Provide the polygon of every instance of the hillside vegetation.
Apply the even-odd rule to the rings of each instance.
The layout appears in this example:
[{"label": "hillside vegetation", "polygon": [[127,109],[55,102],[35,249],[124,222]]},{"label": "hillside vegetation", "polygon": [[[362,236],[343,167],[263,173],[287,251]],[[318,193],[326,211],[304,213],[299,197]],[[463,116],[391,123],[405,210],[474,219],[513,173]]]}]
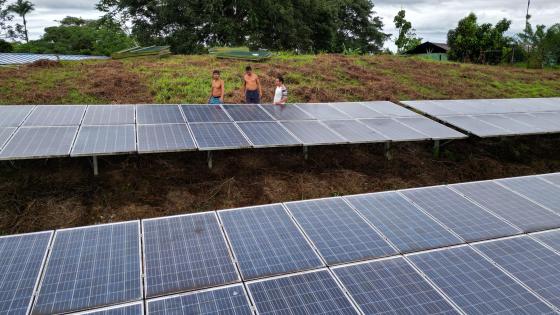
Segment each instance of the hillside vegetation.
[{"label": "hillside vegetation", "polygon": [[[282,74],[290,91],[290,102],[322,102],[376,100],[437,99],[543,97],[560,96],[560,70],[530,70],[512,67],[433,62],[419,59],[390,56],[346,56],[326,55],[279,55],[267,62],[252,65],[263,81],[266,102],[271,101],[274,77]],[[14,69],[6,68],[0,69],[0,104],[90,104],[113,103],[206,103],[209,91],[209,81],[212,70],[219,69],[226,82],[226,103],[238,103],[242,101],[241,88],[243,71],[247,63],[242,61],[218,60],[211,56],[175,56],[165,59],[142,58],[119,61],[106,61],[70,62],[59,64],[29,65]]]}]

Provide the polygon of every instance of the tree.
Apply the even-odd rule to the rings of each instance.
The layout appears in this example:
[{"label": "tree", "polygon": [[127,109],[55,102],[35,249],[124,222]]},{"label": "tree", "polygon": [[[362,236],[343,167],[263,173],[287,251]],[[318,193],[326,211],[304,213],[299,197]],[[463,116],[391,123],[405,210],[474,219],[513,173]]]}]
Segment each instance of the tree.
[{"label": "tree", "polygon": [[499,63],[511,48],[513,42],[512,38],[505,36],[511,25],[511,21],[506,19],[501,20],[494,26],[488,23],[479,25],[477,17],[473,12],[469,16],[459,21],[457,28],[453,29],[448,32],[448,45],[450,46],[449,57],[452,60],[456,60],[465,62],[486,63]]},{"label": "tree", "polygon": [[16,32],[22,35],[22,38],[29,44],[29,39],[27,27],[27,22],[26,18],[27,14],[28,14],[34,10],[34,4],[27,0],[17,0],[16,2],[8,7],[8,10],[17,14],[23,19],[23,28],[20,24],[16,25]]},{"label": "tree", "polygon": [[560,24],[556,24],[547,29],[545,25],[537,25],[535,30],[531,25],[529,16],[526,23],[526,26],[523,32],[517,35],[518,40],[518,44],[524,48],[527,55],[527,66],[530,68],[541,68],[546,65],[555,65],[560,63]]},{"label": "tree", "polygon": [[359,49],[364,52],[377,52],[382,46],[388,35],[381,32],[383,24],[378,17],[374,17],[373,4],[370,0],[288,0],[284,1],[262,0],[142,0],[101,0],[97,7],[109,16],[126,17],[132,25],[132,33],[142,45],[156,45],[169,44],[176,53],[197,53],[206,51],[210,46],[232,46],[247,45],[253,48],[264,48],[278,50],[295,50],[303,52],[341,52],[346,48]]},{"label": "tree", "polygon": [[9,24],[13,19],[13,15],[10,14],[10,11],[6,5],[7,0],[0,0],[0,39],[12,38],[14,36],[13,29]]},{"label": "tree", "polygon": [[395,42],[399,54],[402,54],[416,47],[421,44],[422,40],[416,36],[416,30],[412,28],[412,24],[405,19],[406,15],[406,10],[400,10],[394,19],[395,25],[399,32],[398,37]]}]

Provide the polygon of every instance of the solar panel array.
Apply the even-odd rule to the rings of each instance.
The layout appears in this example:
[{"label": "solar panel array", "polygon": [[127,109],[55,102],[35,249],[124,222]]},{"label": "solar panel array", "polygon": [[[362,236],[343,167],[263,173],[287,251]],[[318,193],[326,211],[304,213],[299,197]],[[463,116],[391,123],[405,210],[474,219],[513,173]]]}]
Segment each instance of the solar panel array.
[{"label": "solar panel array", "polygon": [[533,99],[506,99],[456,100],[430,101],[405,101],[404,104],[463,130],[480,137],[514,136],[523,135],[560,133],[560,98],[535,98]]},{"label": "solar panel array", "polygon": [[361,143],[378,143],[467,138],[463,134],[390,102],[310,104],[280,106],[272,105],[79,105],[0,106],[0,160],[9,160],[74,156],[94,156],[138,153],[142,154],[199,150],[203,151],[294,146],[307,146]]},{"label": "solar panel array", "polygon": [[[193,214],[24,235],[0,237],[0,312],[10,314],[39,314],[70,313],[106,315],[167,314],[478,314],[551,314],[560,310],[560,222],[550,219],[545,231],[531,232],[542,228],[541,209],[556,216],[545,204],[554,205],[558,185],[552,181],[558,174],[549,174],[492,181],[304,201]],[[474,200],[477,191],[461,189],[480,185],[500,199],[510,198],[528,210],[507,213],[482,192],[483,199]]]},{"label": "solar panel array", "polygon": [[103,56],[76,55],[65,55],[43,54],[16,53],[0,53],[0,65],[15,65],[32,63],[40,60],[63,61],[73,61],[96,60],[100,60],[109,59],[109,57]]}]

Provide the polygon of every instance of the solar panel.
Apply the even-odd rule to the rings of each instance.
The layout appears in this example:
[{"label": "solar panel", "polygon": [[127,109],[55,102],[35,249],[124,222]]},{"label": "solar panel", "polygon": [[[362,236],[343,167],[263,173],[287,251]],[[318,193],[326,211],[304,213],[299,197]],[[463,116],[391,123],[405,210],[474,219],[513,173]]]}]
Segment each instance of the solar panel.
[{"label": "solar panel", "polygon": [[135,303],[126,304],[122,305],[118,305],[105,308],[97,309],[76,313],[71,313],[74,315],[143,315],[144,313],[143,306],[143,302],[137,302]]},{"label": "solar panel", "polygon": [[257,310],[257,314],[358,314],[358,313],[331,275],[327,270],[317,271],[252,282],[247,284],[248,289]]},{"label": "solar panel", "polygon": [[163,124],[184,123],[185,121],[180,110],[179,106],[175,105],[137,105],[137,120],[138,124]]},{"label": "solar panel", "polygon": [[21,125],[25,119],[34,108],[35,106],[11,105],[4,105],[0,107],[0,127],[17,127]]},{"label": "solar panel", "polygon": [[542,176],[542,178],[556,185],[560,186],[560,173],[556,173],[558,174],[551,174]]},{"label": "solar panel", "polygon": [[437,140],[442,139],[460,139],[467,138],[467,136],[461,133],[443,125],[424,117],[405,117],[403,118],[397,118],[396,120],[401,123],[418,131],[428,136],[433,139]]},{"label": "solar panel", "polygon": [[533,234],[531,236],[535,238],[549,246],[555,250],[559,252],[560,252],[560,230],[553,230],[555,231],[551,231]]},{"label": "solar panel", "polygon": [[201,315],[222,314],[249,315],[253,314],[244,289],[242,285],[233,285],[214,289],[195,292],[182,295],[151,300],[147,302],[148,313],[152,315],[165,315],[169,314],[186,315],[194,314]]},{"label": "solar panel", "polygon": [[0,127],[0,150],[1,150],[11,137],[16,130],[18,128],[12,127]]},{"label": "solar panel", "polygon": [[60,157],[69,155],[73,141],[78,130],[78,127],[20,127],[4,147],[0,154],[0,159],[22,159]]},{"label": "solar panel", "polygon": [[47,254],[47,250],[51,240],[52,232],[43,232],[39,233],[1,237],[0,238],[0,313],[5,314],[28,314],[30,309],[35,289],[38,283],[42,268],[44,262]]},{"label": "solar panel", "polygon": [[297,104],[298,107],[303,110],[311,116],[316,119],[321,120],[339,120],[350,119],[351,117],[336,109],[332,107],[327,104]]},{"label": "solar panel", "polygon": [[523,195],[533,201],[559,214],[560,214],[560,187],[550,183],[537,177],[524,177],[520,178],[512,178],[498,181],[498,183],[518,193]]},{"label": "solar panel", "polygon": [[412,111],[391,102],[385,101],[378,101],[376,102],[363,102],[364,105],[369,108],[386,116],[395,117],[414,117],[419,115]]},{"label": "solar panel", "polygon": [[295,121],[306,120],[313,120],[313,117],[307,114],[296,106],[294,105],[261,105],[262,108],[270,115],[276,119],[280,121],[290,121],[297,120]]},{"label": "solar panel", "polygon": [[163,124],[161,125],[138,125],[138,149],[139,153],[172,152],[194,150],[198,149],[197,148],[186,124]]},{"label": "solar panel", "polygon": [[559,255],[543,246],[529,237],[516,237],[510,239],[481,243],[474,246],[515,277],[546,300],[558,308],[560,308],[560,255]]},{"label": "solar panel", "polygon": [[509,134],[509,131],[499,127],[486,123],[471,116],[441,116],[440,119],[461,129],[480,137],[491,137],[496,136],[505,135]]},{"label": "solar panel", "polygon": [[272,117],[258,105],[223,105],[223,106],[227,113],[231,116],[234,121],[239,122],[269,121],[275,121]]},{"label": "solar panel", "polygon": [[425,101],[403,101],[402,103],[413,108],[418,110],[421,112],[426,113],[432,116],[453,115],[460,114],[459,110],[452,108],[457,106],[444,106],[441,102]]},{"label": "solar panel", "polygon": [[56,232],[39,291],[38,296],[33,308],[32,314],[45,314],[64,313],[134,301],[142,299],[142,291],[140,245],[140,227],[138,221],[115,224],[102,225],[83,228],[60,230]]},{"label": "solar panel", "polygon": [[28,117],[23,124],[25,126],[38,126],[42,127],[49,126],[80,126],[86,107],[85,105],[43,105],[41,106],[36,106],[35,108]]},{"label": "solar panel", "polygon": [[497,215],[507,220],[521,229],[525,232],[530,232],[560,227],[560,215],[557,215],[548,210],[504,188],[493,182],[479,182],[473,183],[461,184],[450,186]]},{"label": "solar panel", "polygon": [[349,141],[336,134],[320,122],[316,121],[288,121],[280,123],[300,140],[302,141],[304,145],[322,145],[346,143]]},{"label": "solar panel", "polygon": [[467,314],[548,314],[553,312],[547,305],[468,246],[463,246],[455,248],[410,255],[408,258],[425,274],[454,302]]},{"label": "solar panel", "polygon": [[114,125],[131,124],[135,124],[135,105],[90,105],[87,109],[85,116],[84,115],[83,125]]},{"label": "solar panel", "polygon": [[197,143],[200,150],[234,149],[251,147],[251,145],[239,130],[234,123],[192,123],[190,126]]},{"label": "solar panel", "polygon": [[199,123],[222,122],[231,122],[230,118],[221,106],[199,105],[182,105],[181,108],[186,118],[189,123]]},{"label": "solar panel", "polygon": [[152,297],[227,284],[239,281],[238,275],[227,246],[215,213],[204,213],[193,215],[188,215],[159,219],[143,220],[144,254],[144,263],[146,290],[146,297]]},{"label": "solar panel", "polygon": [[465,240],[469,242],[514,235],[519,233],[519,231],[471,202],[450,189],[446,187],[441,186],[439,187],[434,187],[401,191],[404,195],[422,208],[426,212],[444,224]]},{"label": "solar panel", "polygon": [[459,314],[436,290],[401,257],[397,257],[378,261],[333,268],[333,271],[365,314]]},{"label": "solar panel", "polygon": [[329,265],[388,256],[397,252],[365,221],[341,198],[325,199],[286,203],[286,205],[314,245]]},{"label": "solar panel", "polygon": [[522,134],[526,134],[541,133],[542,129],[531,126],[510,118],[504,115],[491,114],[489,115],[477,115],[473,117],[482,121],[499,127],[508,131],[507,135],[508,134],[517,135]]},{"label": "solar panel", "polygon": [[323,267],[323,263],[298,229],[281,205],[277,204],[268,206],[256,207],[227,211],[222,211],[218,213],[222,222],[243,276],[245,280]]},{"label": "solar panel", "polygon": [[547,129],[542,127],[545,126],[549,123],[547,121],[538,117],[532,115],[528,113],[506,113],[502,115],[505,116],[509,118],[529,126],[533,128],[535,131],[539,132],[543,132]]},{"label": "solar panel", "polygon": [[369,108],[361,103],[331,103],[330,105],[340,111],[352,118],[357,119],[380,118],[387,116]]},{"label": "solar panel", "polygon": [[277,122],[246,122],[237,124],[255,147],[289,146],[301,145],[302,143],[291,135],[284,127]]},{"label": "solar panel", "polygon": [[455,236],[427,215],[422,212],[399,194],[395,192],[373,194],[345,197],[345,199],[365,217],[369,222],[375,226],[403,253],[449,246],[463,243],[463,241]]},{"label": "solar panel", "polygon": [[330,121],[326,121],[323,123],[346,139],[353,143],[364,143],[385,142],[389,141],[384,136],[355,120],[334,120]]},{"label": "solar panel", "polygon": [[558,113],[532,113],[530,114],[538,118],[542,119],[547,122],[547,129],[550,129],[557,132],[560,127],[560,114]]},{"label": "solar panel", "polygon": [[389,139],[393,141],[406,141],[423,140],[427,140],[431,138],[426,135],[412,129],[393,119],[387,118],[380,119],[375,119],[359,120],[365,124],[369,127],[375,130]]},{"label": "solar panel", "polygon": [[82,126],[79,131],[71,154],[73,156],[83,156],[131,153],[136,151],[136,138],[135,125],[117,125],[113,126]]}]

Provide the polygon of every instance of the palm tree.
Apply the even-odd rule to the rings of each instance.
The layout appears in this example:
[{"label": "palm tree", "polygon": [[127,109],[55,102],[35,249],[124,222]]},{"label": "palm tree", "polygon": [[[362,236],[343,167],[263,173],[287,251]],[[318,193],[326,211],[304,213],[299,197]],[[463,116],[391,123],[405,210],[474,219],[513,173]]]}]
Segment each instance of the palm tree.
[{"label": "palm tree", "polygon": [[34,10],[34,4],[27,0],[17,0],[16,2],[8,7],[8,10],[13,12],[17,14],[22,17],[23,21],[23,28],[24,38],[28,44],[29,40],[27,26],[26,15]]}]

